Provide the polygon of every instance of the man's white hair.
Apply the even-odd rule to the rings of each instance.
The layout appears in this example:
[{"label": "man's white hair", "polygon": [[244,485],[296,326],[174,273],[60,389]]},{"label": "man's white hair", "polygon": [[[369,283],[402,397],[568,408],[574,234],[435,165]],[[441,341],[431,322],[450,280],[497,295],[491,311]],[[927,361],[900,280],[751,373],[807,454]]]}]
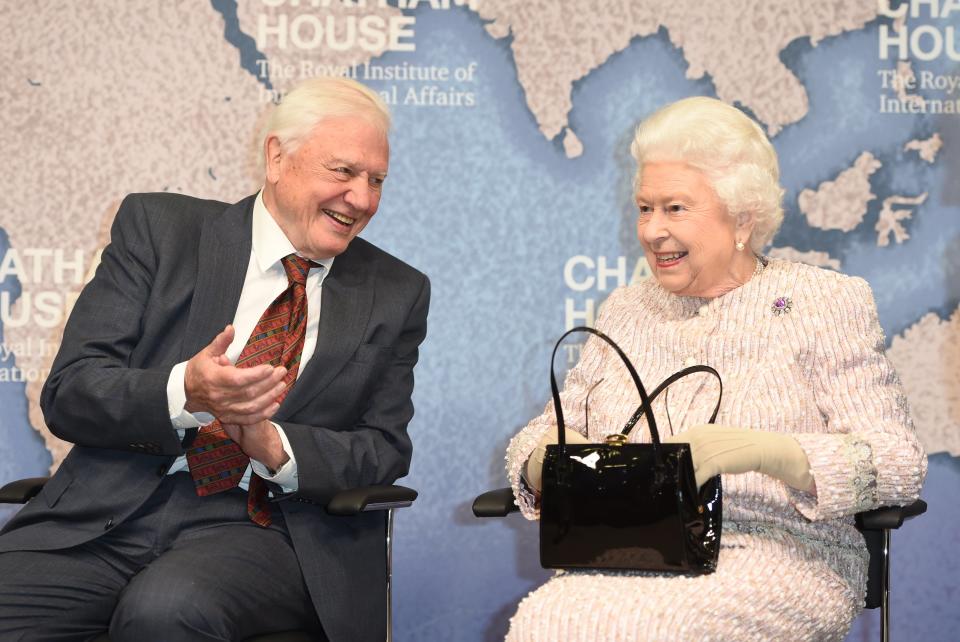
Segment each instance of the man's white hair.
[{"label": "man's white hair", "polygon": [[283,97],[270,116],[266,126],[264,140],[271,135],[276,135],[285,153],[293,153],[304,142],[311,132],[323,119],[331,117],[354,116],[365,118],[385,135],[390,131],[391,119],[387,106],[377,93],[357,81],[341,77],[321,77],[303,81]]},{"label": "man's white hair", "polygon": [[743,214],[753,217],[754,227],[749,241],[751,249],[758,254],[770,242],[783,220],[782,200],[784,191],[779,182],[779,169],[776,151],[761,128],[741,111],[719,100],[706,97],[691,97],[667,105],[646,118],[637,128],[630,150],[638,165],[634,183],[635,193],[640,187],[644,164],[652,162],[680,161],[702,171],[710,181],[718,196],[734,217]]}]

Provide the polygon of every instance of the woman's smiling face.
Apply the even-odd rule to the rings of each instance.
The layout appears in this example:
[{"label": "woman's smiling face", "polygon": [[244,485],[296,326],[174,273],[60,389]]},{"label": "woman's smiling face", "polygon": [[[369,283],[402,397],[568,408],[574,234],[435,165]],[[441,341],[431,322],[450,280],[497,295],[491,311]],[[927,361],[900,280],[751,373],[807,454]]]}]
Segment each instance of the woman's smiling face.
[{"label": "woman's smiling face", "polygon": [[748,244],[752,223],[730,214],[704,173],[688,164],[679,161],[647,162],[642,169],[641,181],[635,198],[639,211],[637,225],[638,237],[654,276],[665,289],[676,295],[713,298],[721,295],[748,281],[756,265],[752,252],[736,250],[737,241]]}]

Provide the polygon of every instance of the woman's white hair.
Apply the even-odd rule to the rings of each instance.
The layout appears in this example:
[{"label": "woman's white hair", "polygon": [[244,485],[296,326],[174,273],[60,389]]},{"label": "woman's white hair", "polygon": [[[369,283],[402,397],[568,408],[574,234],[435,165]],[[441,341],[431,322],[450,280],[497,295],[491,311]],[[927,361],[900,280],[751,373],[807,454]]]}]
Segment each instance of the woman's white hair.
[{"label": "woman's white hair", "polygon": [[338,77],[321,77],[303,81],[283,97],[279,105],[275,107],[267,122],[265,139],[271,135],[277,136],[283,150],[288,153],[293,153],[323,119],[331,117],[358,116],[366,119],[385,135],[390,131],[391,119],[387,106],[377,93],[360,83],[348,78]]},{"label": "woman's white hair", "polygon": [[630,151],[638,164],[634,185],[634,192],[640,188],[644,164],[651,162],[678,161],[686,163],[704,173],[731,215],[737,216],[743,214],[751,216],[755,224],[749,242],[752,250],[758,254],[770,242],[783,220],[782,200],[784,191],[779,182],[779,169],[776,151],[761,128],[741,111],[719,100],[706,97],[691,97],[670,104],[653,113],[638,126]]}]

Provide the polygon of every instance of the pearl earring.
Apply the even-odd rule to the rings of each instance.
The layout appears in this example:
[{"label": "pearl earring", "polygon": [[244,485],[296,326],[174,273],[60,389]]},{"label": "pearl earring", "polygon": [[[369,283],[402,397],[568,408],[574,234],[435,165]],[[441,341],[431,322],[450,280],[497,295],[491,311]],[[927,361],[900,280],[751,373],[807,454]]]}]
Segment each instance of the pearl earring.
[{"label": "pearl earring", "polygon": [[745,247],[745,244],[741,241],[737,241],[735,245],[736,250],[739,251],[743,251]]}]

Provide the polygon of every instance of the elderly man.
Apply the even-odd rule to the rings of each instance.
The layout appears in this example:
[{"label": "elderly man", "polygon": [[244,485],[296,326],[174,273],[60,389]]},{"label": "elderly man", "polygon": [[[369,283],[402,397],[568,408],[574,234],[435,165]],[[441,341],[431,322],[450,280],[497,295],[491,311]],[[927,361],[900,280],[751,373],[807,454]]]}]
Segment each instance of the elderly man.
[{"label": "elderly man", "polygon": [[413,371],[426,330],[430,283],[423,274],[357,237],[377,210],[388,165],[389,114],[377,94],[349,79],[318,79],[300,84],[274,111],[263,146],[266,174],[262,191],[233,205],[170,194],[130,195],[120,207],[100,267],[75,306],[41,400],[49,428],[76,446],[44,489],[5,528],[0,539],[0,639],[82,640],[108,629],[112,640],[233,640],[268,631],[307,627],[336,641],[384,638],[383,515],[369,514],[347,520],[327,516],[321,505],[339,489],[393,481],[407,472],[412,448],[405,429],[412,415]]}]

